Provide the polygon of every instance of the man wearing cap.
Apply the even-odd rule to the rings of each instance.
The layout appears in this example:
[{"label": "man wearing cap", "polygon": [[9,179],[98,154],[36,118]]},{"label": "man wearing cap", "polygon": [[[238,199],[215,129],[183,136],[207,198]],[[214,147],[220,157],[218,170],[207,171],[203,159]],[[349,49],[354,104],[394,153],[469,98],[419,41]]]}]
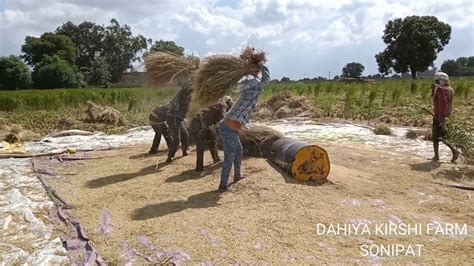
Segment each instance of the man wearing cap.
[{"label": "man wearing cap", "polygon": [[432,131],[433,139],[434,157],[431,159],[434,161],[439,161],[439,142],[442,142],[451,149],[453,155],[451,162],[455,162],[459,156],[459,152],[451,144],[446,141],[446,134],[444,126],[447,122],[447,119],[451,116],[454,93],[453,89],[449,86],[449,77],[446,73],[440,72],[435,73],[435,84],[432,85],[433,108],[434,114]]}]

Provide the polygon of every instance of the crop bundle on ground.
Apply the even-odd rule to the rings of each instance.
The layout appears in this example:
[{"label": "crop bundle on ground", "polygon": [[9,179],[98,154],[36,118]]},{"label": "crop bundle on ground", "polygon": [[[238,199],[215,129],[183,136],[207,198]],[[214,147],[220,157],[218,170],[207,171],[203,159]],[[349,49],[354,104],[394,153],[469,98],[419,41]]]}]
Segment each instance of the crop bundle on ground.
[{"label": "crop bundle on ground", "polygon": [[195,57],[190,58],[190,57],[177,56],[169,53],[157,52],[159,53],[153,53],[148,56],[145,61],[145,65],[147,74],[150,81],[151,85],[156,86],[162,86],[174,81],[182,81],[188,79],[199,66],[199,58]]},{"label": "crop bundle on ground", "polygon": [[253,156],[258,157],[269,158],[272,146],[275,141],[285,136],[283,134],[271,128],[263,126],[255,125],[251,125],[249,129],[244,131],[240,136],[241,141],[244,149],[244,154],[247,156]]},{"label": "crop bundle on ground", "polygon": [[98,105],[91,101],[88,101],[86,105],[87,105],[86,116],[84,121],[88,123],[99,123],[117,126],[124,126],[128,124],[126,120],[119,111],[111,107],[105,107]]},{"label": "crop bundle on ground", "polygon": [[203,65],[201,65],[194,75],[195,87],[195,92],[193,102],[201,107],[206,106],[215,102],[230,92],[231,89],[236,86],[239,80],[243,77],[249,75],[258,75],[260,71],[258,64],[266,61],[266,54],[263,52],[257,52],[255,49],[247,47],[239,57],[227,55],[218,55],[207,58]]}]

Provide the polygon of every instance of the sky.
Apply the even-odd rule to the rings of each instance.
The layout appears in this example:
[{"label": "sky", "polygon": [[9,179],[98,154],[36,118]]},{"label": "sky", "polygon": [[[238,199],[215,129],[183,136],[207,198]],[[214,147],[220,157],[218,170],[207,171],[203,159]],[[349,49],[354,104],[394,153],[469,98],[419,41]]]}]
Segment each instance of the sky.
[{"label": "sky", "polygon": [[390,20],[411,15],[433,15],[452,26],[451,40],[435,61],[435,66],[439,67],[445,59],[455,59],[462,56],[474,56],[474,0],[317,0],[142,0],[138,1],[122,0],[0,0],[0,56],[19,55],[26,35],[39,36],[45,32],[55,31],[56,27],[69,20],[77,24],[87,20],[100,24],[107,24],[114,17],[122,24],[130,25],[134,34],[141,34],[154,40],[172,40],[184,47],[186,53],[202,56],[225,53],[236,53],[248,45],[267,51],[269,59],[268,64],[273,78],[279,79],[284,76],[294,79],[340,75],[342,67],[348,62],[359,62],[365,66],[364,75],[379,73],[374,55],[384,50],[385,46],[381,38],[386,24]]}]

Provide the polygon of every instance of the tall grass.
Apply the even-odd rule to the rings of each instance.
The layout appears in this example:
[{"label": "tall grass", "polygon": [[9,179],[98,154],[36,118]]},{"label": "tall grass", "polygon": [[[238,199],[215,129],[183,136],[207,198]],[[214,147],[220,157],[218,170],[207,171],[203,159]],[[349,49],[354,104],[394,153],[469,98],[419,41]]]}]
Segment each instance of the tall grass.
[{"label": "tall grass", "polygon": [[[20,123],[31,129],[41,127],[46,132],[58,127],[54,124],[61,117],[70,115],[79,118],[85,103],[90,100],[102,105],[113,106],[124,114],[132,126],[147,124],[148,114],[154,107],[169,100],[176,91],[175,88],[152,89],[146,88],[125,88],[103,89],[88,88],[86,89],[62,89],[48,90],[0,91],[0,116],[0,120],[4,120],[10,123]],[[414,106],[414,102],[429,107],[431,104],[431,80],[405,81],[385,80],[370,84],[357,83],[347,84],[340,82],[329,81],[310,83],[281,83],[271,84],[265,87],[262,98],[267,98],[282,91],[291,91],[298,95],[303,95],[313,100],[315,107],[321,109],[322,113],[329,117],[335,117],[370,120],[378,118],[384,115],[415,121],[423,120],[430,121],[427,115]],[[455,91],[455,104],[454,114],[458,119],[470,121],[474,124],[472,112],[472,104],[474,100],[474,79],[453,79],[452,84]]]},{"label": "tall grass", "polygon": [[[265,89],[264,98],[272,95],[284,90],[291,91],[298,95],[305,95],[314,99],[315,106],[320,108],[325,115],[333,117],[354,118],[373,119],[386,114],[394,116],[402,116],[414,120],[424,119],[428,121],[426,114],[416,108],[413,104],[416,103],[426,106],[432,105],[431,90],[431,80],[418,80],[413,82],[408,80],[386,80],[384,81],[378,81],[374,84],[355,83],[347,84],[340,82],[329,81],[310,83],[295,83],[271,84]],[[455,92],[455,109],[468,110],[470,105],[474,100],[474,79],[458,78],[451,82]],[[454,115],[463,116],[470,120],[474,119],[466,111],[459,111]]]},{"label": "tall grass", "polygon": [[82,106],[89,100],[104,105],[112,105],[123,104],[128,105],[130,110],[136,106],[145,103],[158,104],[169,98],[177,89],[171,88],[158,89],[136,88],[104,89],[91,89],[66,89],[44,90],[5,91],[0,92],[0,111],[11,112],[22,110],[24,111],[51,110],[57,110],[65,108],[72,108]]}]

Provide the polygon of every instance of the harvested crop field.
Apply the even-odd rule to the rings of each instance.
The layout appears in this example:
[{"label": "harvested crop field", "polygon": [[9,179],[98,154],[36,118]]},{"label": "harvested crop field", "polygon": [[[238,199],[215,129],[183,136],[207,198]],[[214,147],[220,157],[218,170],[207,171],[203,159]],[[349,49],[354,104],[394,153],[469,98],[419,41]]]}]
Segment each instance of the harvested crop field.
[{"label": "harvested crop field", "polygon": [[[325,146],[332,160],[329,182],[322,185],[298,183],[263,159],[245,158],[244,173],[247,178],[234,185],[235,192],[221,194],[217,190],[221,165],[212,165],[199,175],[194,170],[194,151],[190,156],[179,158],[168,165],[163,165],[167,154],[147,155],[148,146],[140,145],[124,149],[96,152],[91,155],[95,159],[70,161],[55,169],[60,178],[50,177],[44,178],[66,202],[74,206],[72,212],[86,228],[93,245],[105,260],[112,263],[144,263],[157,252],[169,251],[165,262],[204,263],[226,264],[233,263],[295,263],[381,263],[395,261],[399,263],[446,263],[461,264],[474,260],[474,241],[472,237],[474,226],[473,191],[447,186],[454,182],[444,177],[434,178],[434,173],[442,176],[455,166],[447,163],[435,164],[420,157],[397,155],[365,146],[346,147],[332,144]],[[317,224],[368,224],[373,229],[374,224],[422,224],[423,235],[396,236],[391,235],[359,235],[317,235]],[[410,245],[424,245],[419,256],[361,256],[361,248],[363,244],[387,245],[391,244]],[[449,235],[425,235],[426,224],[467,224],[467,234]],[[111,213],[106,222],[108,230],[98,230],[104,223],[104,213]],[[464,180],[463,185],[472,187],[472,182]],[[211,162],[206,153],[205,165]],[[161,168],[154,169],[158,161]]]}]

